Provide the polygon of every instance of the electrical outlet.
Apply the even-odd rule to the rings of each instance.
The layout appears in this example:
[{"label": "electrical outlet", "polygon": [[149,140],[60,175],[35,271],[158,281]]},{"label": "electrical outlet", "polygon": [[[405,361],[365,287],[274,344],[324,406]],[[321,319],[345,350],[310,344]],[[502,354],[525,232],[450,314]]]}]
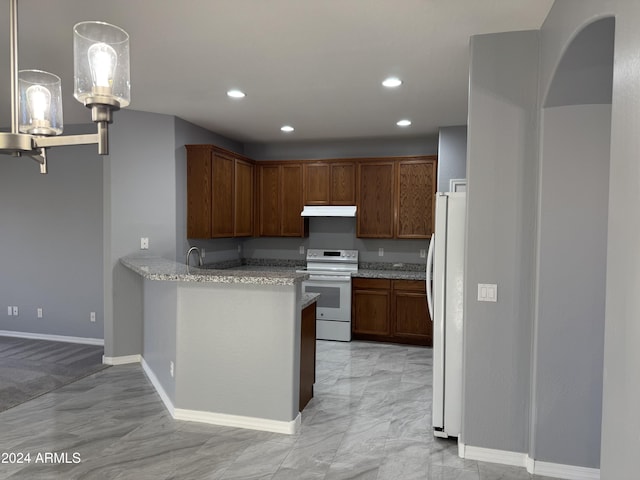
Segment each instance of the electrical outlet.
[{"label": "electrical outlet", "polygon": [[424,249],[420,249],[419,254],[420,258],[425,258],[426,256],[426,250]]},{"label": "electrical outlet", "polygon": [[8,316],[13,316],[13,308],[12,306],[8,306],[8,310],[7,312]]},{"label": "electrical outlet", "polygon": [[170,375],[173,379],[174,375],[174,362],[172,361],[170,361]]},{"label": "electrical outlet", "polygon": [[140,240],[140,249],[144,250],[149,249],[149,238],[147,237],[141,237]]},{"label": "electrical outlet", "polygon": [[41,308],[37,308],[37,318],[43,318],[43,309]]},{"label": "electrical outlet", "polygon": [[299,254],[303,255],[305,253],[305,249],[304,245],[301,245],[299,248]]},{"label": "electrical outlet", "polygon": [[238,253],[241,253],[242,251],[242,245],[240,244],[238,244],[237,249]]},{"label": "electrical outlet", "polygon": [[18,316],[19,314],[18,306],[14,306],[12,307],[13,309],[13,316]]},{"label": "electrical outlet", "polygon": [[205,248],[201,248],[200,251],[202,260],[203,259],[204,259],[206,255]]},{"label": "electrical outlet", "polygon": [[90,320],[91,322],[95,322],[96,320],[96,312],[90,312]]},{"label": "electrical outlet", "polygon": [[384,255],[384,248],[379,248],[378,251],[378,256],[383,257]]}]

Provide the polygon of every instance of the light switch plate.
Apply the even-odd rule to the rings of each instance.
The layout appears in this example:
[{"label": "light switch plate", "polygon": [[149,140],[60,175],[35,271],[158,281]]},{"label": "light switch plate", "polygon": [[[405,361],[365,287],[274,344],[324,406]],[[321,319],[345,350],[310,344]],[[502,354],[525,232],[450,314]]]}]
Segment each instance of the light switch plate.
[{"label": "light switch plate", "polygon": [[478,284],[478,301],[487,302],[497,302],[497,284]]}]

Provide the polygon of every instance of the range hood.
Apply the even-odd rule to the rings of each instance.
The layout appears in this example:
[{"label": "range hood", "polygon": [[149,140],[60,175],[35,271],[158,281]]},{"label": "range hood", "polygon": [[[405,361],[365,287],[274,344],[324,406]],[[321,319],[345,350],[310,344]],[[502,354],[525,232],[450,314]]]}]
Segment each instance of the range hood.
[{"label": "range hood", "polygon": [[304,206],[301,215],[303,217],[356,217],[356,205],[353,206]]}]

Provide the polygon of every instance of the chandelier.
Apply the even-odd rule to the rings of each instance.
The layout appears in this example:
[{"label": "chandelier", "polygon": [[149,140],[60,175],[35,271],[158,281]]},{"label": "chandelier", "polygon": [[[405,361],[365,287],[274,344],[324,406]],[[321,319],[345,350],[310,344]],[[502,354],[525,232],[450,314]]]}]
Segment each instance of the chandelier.
[{"label": "chandelier", "polygon": [[91,110],[92,121],[97,125],[97,133],[90,134],[62,136],[63,124],[61,85],[60,78],[54,74],[38,70],[18,70],[18,19],[17,0],[10,0],[11,98],[11,132],[0,132],[0,154],[29,157],[40,163],[40,173],[47,173],[47,147],[97,144],[98,154],[107,155],[109,150],[108,125],[113,122],[113,112],[130,104],[129,53],[129,35],[119,27],[102,22],[82,22],[74,25],[74,97]]}]

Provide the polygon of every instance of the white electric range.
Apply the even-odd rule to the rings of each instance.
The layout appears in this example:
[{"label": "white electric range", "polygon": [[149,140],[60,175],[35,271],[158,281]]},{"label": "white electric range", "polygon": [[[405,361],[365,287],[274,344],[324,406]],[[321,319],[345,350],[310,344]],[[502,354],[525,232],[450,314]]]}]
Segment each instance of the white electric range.
[{"label": "white electric range", "polygon": [[297,271],[309,273],[309,279],[302,283],[303,292],[320,294],[317,304],[316,315],[316,339],[347,341],[351,341],[351,274],[358,271],[358,250],[350,250],[308,249],[306,257],[307,264],[306,268]]}]

